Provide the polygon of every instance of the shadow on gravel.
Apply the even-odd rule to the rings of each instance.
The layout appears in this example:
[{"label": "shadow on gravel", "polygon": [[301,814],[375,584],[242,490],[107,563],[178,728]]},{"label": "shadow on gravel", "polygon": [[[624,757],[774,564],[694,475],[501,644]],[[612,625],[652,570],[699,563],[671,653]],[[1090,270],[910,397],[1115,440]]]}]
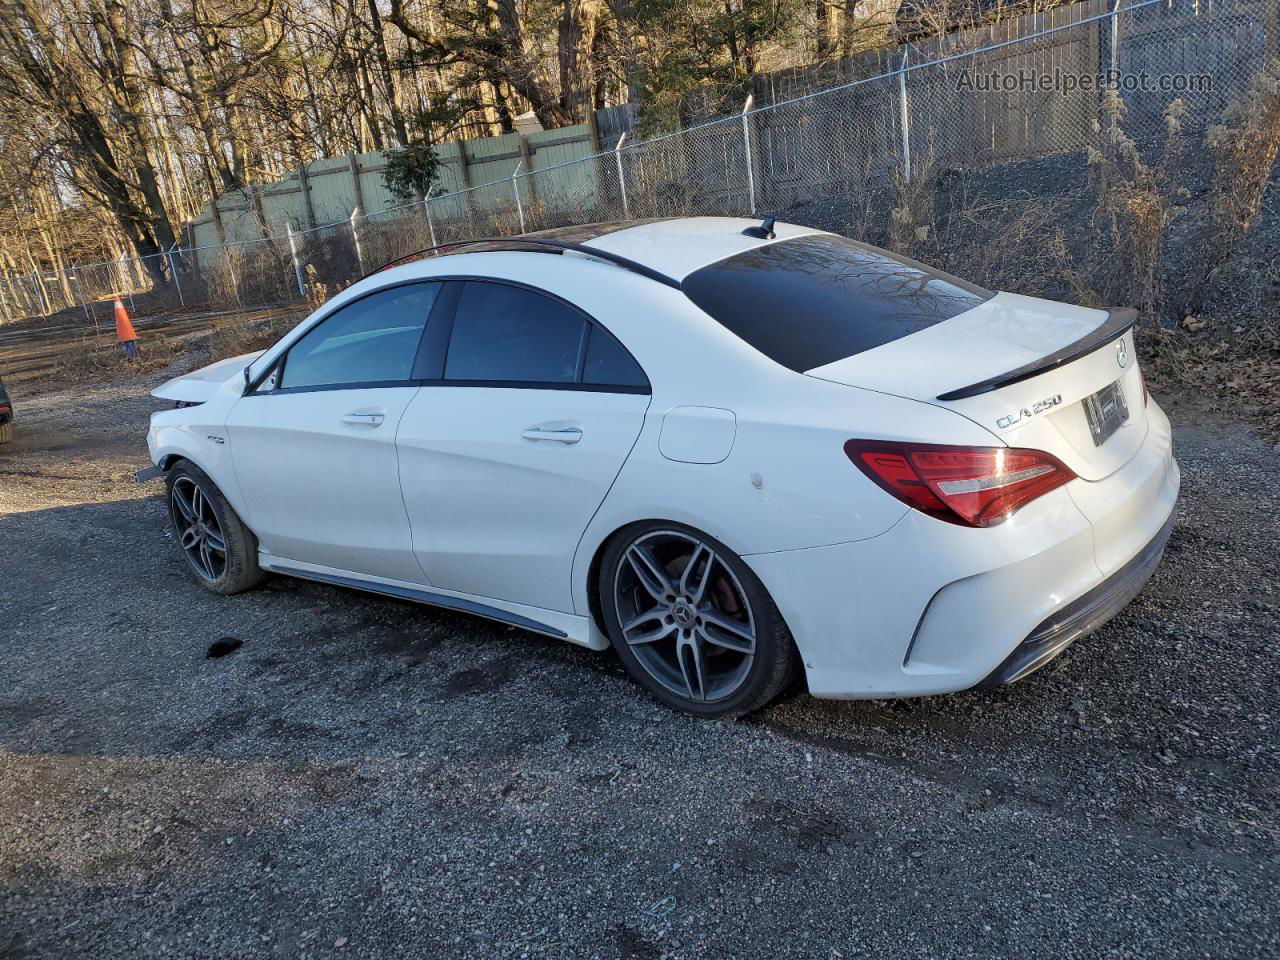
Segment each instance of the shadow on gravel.
[{"label": "shadow on gravel", "polygon": [[[0,659],[11,682],[0,690],[0,743],[18,752],[274,756],[353,743],[353,731],[388,721],[382,700],[415,701],[418,716],[456,703],[459,709],[482,711],[510,687],[574,711],[599,677],[625,678],[616,659],[524,631],[434,608],[278,576],[234,598],[204,591],[190,575],[169,532],[162,499],[154,497],[0,514],[0,577]],[[543,669],[574,675],[538,683]],[[375,742],[362,755],[395,751]]]}]

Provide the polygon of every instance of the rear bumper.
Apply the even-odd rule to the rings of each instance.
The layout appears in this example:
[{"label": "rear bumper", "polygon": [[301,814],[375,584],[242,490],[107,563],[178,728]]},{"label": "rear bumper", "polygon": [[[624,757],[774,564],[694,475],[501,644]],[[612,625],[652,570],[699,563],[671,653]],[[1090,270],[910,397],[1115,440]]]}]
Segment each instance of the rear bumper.
[{"label": "rear bumper", "polygon": [[1135,598],[1152,575],[1158,565],[1174,525],[1176,509],[1170,515],[1157,535],[1131,560],[1099,585],[1054,613],[1042,623],[990,674],[977,686],[983,689],[1019,681],[1044,666],[1077,640],[1089,635],[1114,617]]},{"label": "rear bumper", "polygon": [[977,530],[943,523],[912,510],[883,535],[862,541],[743,557],[768,588],[795,638],[813,696],[845,699],[917,696],[953,692],[1025,676],[1075,640],[1102,625],[1134,597],[1158,563],[1178,498],[1179,476],[1167,421],[1152,403],[1148,434],[1132,461],[1099,482],[1076,481],[1033,502],[998,527]]}]

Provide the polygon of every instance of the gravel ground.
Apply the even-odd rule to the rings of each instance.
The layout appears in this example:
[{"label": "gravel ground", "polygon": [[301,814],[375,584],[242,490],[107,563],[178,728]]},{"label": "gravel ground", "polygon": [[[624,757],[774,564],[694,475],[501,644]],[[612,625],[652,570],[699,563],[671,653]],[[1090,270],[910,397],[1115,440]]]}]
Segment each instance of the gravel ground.
[{"label": "gravel ground", "polygon": [[[887,957],[1255,957],[1280,955],[1280,767],[1276,742],[1280,454],[1245,427],[1171,401],[1184,480],[1182,511],[1163,565],[1145,592],[1116,621],[1045,670],[1011,689],[902,702],[823,703],[799,694],[743,722],[705,723],[663,710],[630,683],[615,659],[462,616],[280,578],[239,598],[216,598],[193,583],[167,533],[157,488],[132,486],[128,472],[145,462],[146,380],[18,398],[20,440],[0,451],[0,949],[2,957]],[[232,655],[207,660],[208,644],[226,636],[244,641]]]}]

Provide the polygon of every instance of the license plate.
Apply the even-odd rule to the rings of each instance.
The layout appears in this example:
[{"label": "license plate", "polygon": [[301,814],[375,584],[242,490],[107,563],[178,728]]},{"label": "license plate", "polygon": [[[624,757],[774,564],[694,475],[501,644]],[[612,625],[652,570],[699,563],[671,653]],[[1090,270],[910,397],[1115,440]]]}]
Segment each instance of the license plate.
[{"label": "license plate", "polygon": [[1129,419],[1129,412],[1119,379],[1084,400],[1084,407],[1095,446],[1101,446],[1124,423]]}]

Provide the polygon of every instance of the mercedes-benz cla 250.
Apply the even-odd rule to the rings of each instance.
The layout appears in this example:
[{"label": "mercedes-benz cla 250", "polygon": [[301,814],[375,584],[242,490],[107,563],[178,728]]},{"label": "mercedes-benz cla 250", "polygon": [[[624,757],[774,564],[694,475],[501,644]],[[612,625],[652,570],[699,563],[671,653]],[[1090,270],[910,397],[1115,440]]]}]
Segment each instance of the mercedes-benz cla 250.
[{"label": "mercedes-benz cla 250", "polygon": [[186,563],[210,590],[235,594],[272,572],[458,609],[600,650],[612,646],[637,680],[665,703],[704,716],[737,715],[764,705],[802,675],[813,696],[854,698],[931,694],[1021,679],[1119,611],[1150,577],[1171,529],[1179,483],[1166,416],[1147,394],[1135,356],[1132,311],[1090,309],[982,288],[886,251],[801,226],[716,217],[596,225],[456,248],[375,273],[343,291],[261,355],[226,360],[155,390],[179,406],[153,415],[148,442]]}]

